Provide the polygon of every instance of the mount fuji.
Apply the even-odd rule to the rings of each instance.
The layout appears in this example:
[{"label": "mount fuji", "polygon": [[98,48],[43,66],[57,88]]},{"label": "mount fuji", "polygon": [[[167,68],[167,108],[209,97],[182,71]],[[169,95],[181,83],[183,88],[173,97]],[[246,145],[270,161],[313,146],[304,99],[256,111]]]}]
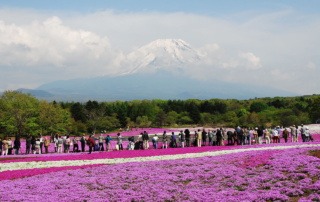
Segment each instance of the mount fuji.
[{"label": "mount fuji", "polygon": [[[214,98],[227,99],[248,99],[256,97],[293,96],[298,95],[293,93],[268,87],[260,87],[256,85],[227,83],[217,79],[203,80],[205,79],[197,79],[187,74],[187,69],[194,69],[200,67],[205,59],[205,54],[193,48],[187,43],[180,39],[159,39],[150,43],[135,50],[127,55],[122,65],[123,69],[122,73],[116,76],[104,76],[93,78],[82,78],[52,82],[41,85],[35,90],[48,93],[52,97],[44,97],[38,96],[39,99],[62,101],[84,101],[91,100],[104,101],[146,99],[210,99]],[[32,91],[28,91],[32,94]]]},{"label": "mount fuji", "polygon": [[128,54],[127,59],[125,62],[130,69],[122,74],[130,74],[137,73],[146,72],[150,73],[155,72],[159,69],[164,70],[175,73],[179,73],[183,72],[183,68],[189,65],[196,65],[200,63],[203,57],[200,52],[192,48],[189,44],[184,41],[180,39],[158,39]]}]

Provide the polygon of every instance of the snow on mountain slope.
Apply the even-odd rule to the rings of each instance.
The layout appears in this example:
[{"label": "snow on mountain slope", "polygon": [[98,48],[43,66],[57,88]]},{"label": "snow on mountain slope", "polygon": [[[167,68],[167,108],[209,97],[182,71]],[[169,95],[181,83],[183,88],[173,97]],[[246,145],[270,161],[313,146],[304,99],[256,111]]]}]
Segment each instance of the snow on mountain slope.
[{"label": "snow on mountain slope", "polygon": [[138,72],[153,72],[158,69],[163,69],[172,72],[181,72],[185,66],[198,64],[201,60],[202,56],[200,52],[192,48],[189,44],[184,41],[180,39],[158,39],[132,52],[127,55],[126,65],[128,68],[124,74],[130,74]]}]

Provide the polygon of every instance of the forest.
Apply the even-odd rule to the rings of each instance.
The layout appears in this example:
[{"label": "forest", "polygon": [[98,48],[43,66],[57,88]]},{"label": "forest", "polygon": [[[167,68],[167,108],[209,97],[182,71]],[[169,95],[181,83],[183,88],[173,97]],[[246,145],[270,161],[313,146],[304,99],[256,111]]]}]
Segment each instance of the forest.
[{"label": "forest", "polygon": [[155,127],[193,127],[197,126],[218,127],[231,127],[242,126],[253,127],[260,126],[264,127],[285,126],[283,127],[299,124],[307,124],[320,122],[320,95],[310,95],[294,97],[274,97],[258,98],[247,100],[241,100],[231,99],[225,100],[221,99],[199,100],[195,99],[183,100],[139,100],[107,102],[100,102],[92,100],[83,103],[77,102],[48,102],[44,100],[39,100],[29,94],[25,94],[18,91],[5,91],[0,98],[0,136],[14,136],[39,135],[68,134],[72,136],[77,136],[84,133],[86,134],[112,132],[118,130],[125,129]]}]

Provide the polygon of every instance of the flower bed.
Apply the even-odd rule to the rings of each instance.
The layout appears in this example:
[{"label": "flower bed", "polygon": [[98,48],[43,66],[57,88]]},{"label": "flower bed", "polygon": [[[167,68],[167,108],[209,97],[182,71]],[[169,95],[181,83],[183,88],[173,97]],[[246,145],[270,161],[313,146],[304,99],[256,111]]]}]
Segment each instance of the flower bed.
[{"label": "flower bed", "polygon": [[[308,151],[320,149],[320,144],[298,144],[287,144],[259,145],[244,147],[210,147],[158,150],[133,151],[103,152],[95,155],[113,154],[112,158],[105,157],[99,160],[120,160],[111,165],[102,165],[98,163],[91,165],[69,166],[54,167],[39,169],[37,165],[53,162],[50,158],[33,161],[41,158],[29,159],[20,159],[9,161],[3,164],[13,165],[21,163],[34,164],[36,169],[32,169],[0,172],[7,174],[11,172],[13,178],[1,178],[0,201],[36,201],[40,200],[57,201],[157,201],[299,201],[320,200],[320,159],[310,155]],[[55,157],[62,162],[87,161],[94,161],[87,158],[74,160],[76,155],[67,155]],[[121,159],[127,159],[139,161],[133,162],[121,163]],[[169,159],[175,157],[175,160],[156,160],[161,158]],[[167,155],[158,156],[163,150]],[[194,149],[194,153],[188,153],[189,149]],[[90,158],[94,155],[82,155]],[[146,156],[141,156],[144,152]]]}]

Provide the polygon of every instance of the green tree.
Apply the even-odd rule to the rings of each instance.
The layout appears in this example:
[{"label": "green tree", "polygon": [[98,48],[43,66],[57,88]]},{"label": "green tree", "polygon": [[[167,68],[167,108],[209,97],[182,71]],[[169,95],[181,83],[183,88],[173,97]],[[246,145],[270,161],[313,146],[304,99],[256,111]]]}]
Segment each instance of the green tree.
[{"label": "green tree", "polygon": [[148,120],[148,116],[138,116],[136,120],[136,124],[140,127],[145,128],[150,127],[150,126],[152,122]]},{"label": "green tree", "polygon": [[193,101],[191,101],[188,105],[187,109],[188,108],[189,115],[193,122],[193,123],[198,124],[200,122],[201,118],[200,111],[198,105]]},{"label": "green tree", "polygon": [[161,110],[157,113],[156,120],[156,124],[160,127],[164,126],[167,120],[167,116],[165,112],[162,110]]},{"label": "green tree", "polygon": [[172,125],[176,124],[178,120],[178,116],[179,116],[177,112],[175,111],[172,111],[168,112],[167,116],[167,120],[166,118],[168,124],[171,125]]},{"label": "green tree", "polygon": [[70,118],[70,114],[67,110],[63,109],[58,105],[53,103],[48,103],[45,101],[41,101],[39,105],[39,109],[38,124],[40,128],[40,132],[41,134],[50,135],[53,140],[54,133],[66,133],[72,124],[71,123]]},{"label": "green tree", "polygon": [[262,102],[253,102],[250,106],[250,111],[253,112],[258,112],[256,113],[266,110],[268,107],[268,105]]},{"label": "green tree", "polygon": [[35,134],[39,132],[38,130],[37,119],[39,112],[38,108],[39,102],[37,99],[28,94],[24,94],[18,91],[7,91],[2,94],[0,101],[0,112],[1,116],[0,125],[3,129],[7,136],[9,134],[13,135],[14,134],[19,136],[28,134]]},{"label": "green tree", "polygon": [[317,120],[319,124],[320,120],[320,97],[317,97],[310,106],[309,115],[312,122],[315,123]]}]

